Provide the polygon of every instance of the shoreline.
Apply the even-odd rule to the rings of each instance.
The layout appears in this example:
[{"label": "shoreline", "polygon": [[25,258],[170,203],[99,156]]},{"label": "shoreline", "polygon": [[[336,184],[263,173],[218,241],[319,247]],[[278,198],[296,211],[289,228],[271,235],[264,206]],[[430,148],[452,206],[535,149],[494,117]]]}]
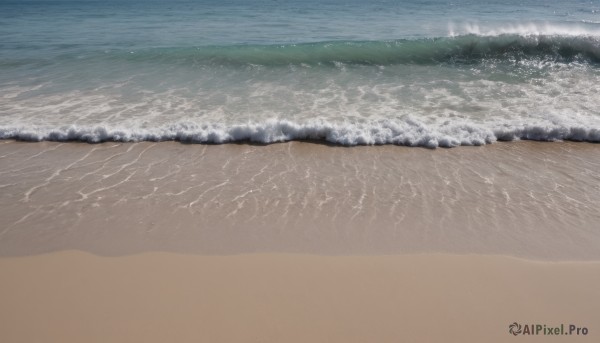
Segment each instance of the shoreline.
[{"label": "shoreline", "polygon": [[320,145],[335,148],[383,147],[385,146],[418,149],[435,150],[439,149],[474,148],[486,147],[501,144],[537,143],[558,144],[564,143],[569,144],[579,144],[600,145],[600,141],[576,139],[530,139],[526,138],[498,139],[491,141],[478,144],[463,144],[447,146],[442,145],[431,147],[424,145],[416,145],[389,143],[368,143],[346,144],[332,142],[324,139],[291,139],[265,142],[249,139],[234,140],[221,142],[199,141],[195,141],[192,139],[150,139],[146,140],[142,139],[122,140],[117,139],[99,140],[63,139],[31,139],[10,137],[8,138],[0,138],[0,144],[5,143],[24,143],[39,144],[43,143],[68,144],[81,144],[90,145],[115,144],[166,143],[186,145],[213,146],[230,145],[253,146],[268,146],[284,144],[309,144]]}]

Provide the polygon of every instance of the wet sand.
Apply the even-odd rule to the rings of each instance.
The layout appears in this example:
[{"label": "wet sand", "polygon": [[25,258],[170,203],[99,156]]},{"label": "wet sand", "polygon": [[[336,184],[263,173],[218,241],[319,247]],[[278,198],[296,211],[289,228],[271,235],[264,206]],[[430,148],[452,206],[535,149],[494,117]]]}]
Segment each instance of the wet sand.
[{"label": "wet sand", "polygon": [[250,145],[189,145],[172,142],[127,144],[33,143],[2,141],[0,147],[0,255],[11,256],[75,249],[102,255],[118,255],[149,251],[164,251],[207,254],[272,253],[305,253],[325,255],[435,253],[508,255],[541,260],[600,260],[600,147],[596,144],[564,142],[550,143],[523,142],[499,143],[487,146],[432,150],[394,146],[358,147],[348,148],[296,142],[260,146]]}]

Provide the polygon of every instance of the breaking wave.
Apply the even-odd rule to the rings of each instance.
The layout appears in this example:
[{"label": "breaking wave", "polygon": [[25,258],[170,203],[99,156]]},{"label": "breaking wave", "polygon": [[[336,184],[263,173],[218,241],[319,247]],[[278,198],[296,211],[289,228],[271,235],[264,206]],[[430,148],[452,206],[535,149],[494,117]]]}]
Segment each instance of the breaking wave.
[{"label": "breaking wave", "polygon": [[354,41],[326,42],[285,45],[254,45],[190,48],[156,49],[136,52],[119,56],[136,61],[141,60],[161,61],[167,63],[211,65],[260,65],[264,66],[299,65],[335,65],[339,63],[365,65],[423,64],[454,63],[470,63],[488,59],[501,60],[530,59],[539,59],[566,62],[575,60],[593,63],[600,63],[600,38],[595,36],[556,36],[536,35],[526,36],[511,34],[505,34],[497,36],[482,36],[471,34],[463,36],[413,40],[373,41],[360,42]]},{"label": "breaking wave", "polygon": [[404,118],[400,120],[382,120],[359,123],[342,122],[338,123],[317,119],[302,123],[285,120],[269,120],[262,123],[254,123],[234,125],[189,123],[183,122],[156,128],[129,128],[108,125],[47,127],[41,126],[20,127],[16,126],[0,126],[0,139],[13,139],[27,141],[77,141],[95,143],[110,141],[128,142],[147,141],[176,141],[194,143],[215,144],[241,142],[251,142],[265,144],[297,140],[309,140],[348,146],[363,145],[379,145],[388,144],[434,148],[439,147],[453,147],[463,145],[483,145],[499,141],[526,140],[549,141],[565,140],[595,142],[600,142],[600,126],[592,127],[583,123],[569,123],[554,121],[543,121],[527,124],[509,124],[484,125],[466,122],[458,123],[447,123],[437,126],[427,125],[413,118]]},{"label": "breaking wave", "polygon": [[[600,62],[600,35],[562,35],[528,34],[486,32],[490,35],[480,35],[478,30],[472,30],[476,32],[457,36],[419,39],[406,39],[386,41],[340,41],[274,45],[240,45],[189,47],[155,48],[130,51],[118,50],[90,52],[84,55],[79,54],[55,56],[52,61],[65,63],[104,61],[108,62],[155,63],[162,65],[204,66],[208,67],[223,66],[245,66],[249,65],[271,67],[294,65],[317,66],[336,66],[340,64],[359,65],[375,65],[418,64],[422,65],[446,63],[452,64],[473,63],[486,60],[507,61],[530,59],[546,60],[568,63],[574,61],[596,64]],[[44,60],[4,59],[1,65],[49,62]]]}]

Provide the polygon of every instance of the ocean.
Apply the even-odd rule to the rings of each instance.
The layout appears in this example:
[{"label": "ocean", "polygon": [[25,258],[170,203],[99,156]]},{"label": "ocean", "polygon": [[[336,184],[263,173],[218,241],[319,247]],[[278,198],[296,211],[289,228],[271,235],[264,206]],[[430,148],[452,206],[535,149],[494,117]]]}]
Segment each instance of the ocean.
[{"label": "ocean", "polygon": [[260,143],[307,140],[350,146],[390,144],[436,148],[488,144],[497,141],[528,140],[549,141],[564,140],[600,142],[600,1],[437,1],[276,0],[268,1],[155,0],[5,1],[0,2],[0,139],[100,142],[177,141],[195,143],[251,142]]}]

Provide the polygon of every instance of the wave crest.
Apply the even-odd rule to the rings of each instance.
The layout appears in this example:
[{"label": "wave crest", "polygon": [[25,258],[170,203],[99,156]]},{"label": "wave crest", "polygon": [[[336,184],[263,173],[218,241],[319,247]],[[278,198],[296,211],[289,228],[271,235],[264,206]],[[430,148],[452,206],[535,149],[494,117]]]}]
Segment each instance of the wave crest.
[{"label": "wave crest", "polygon": [[600,27],[594,22],[584,22],[578,23],[544,23],[528,22],[506,23],[502,25],[490,26],[483,25],[479,23],[462,23],[464,24],[449,23],[448,28],[449,36],[474,35],[486,37],[506,35],[510,35],[526,37],[537,36],[551,36],[574,37],[600,37]]},{"label": "wave crest", "polygon": [[264,66],[268,67],[294,65],[317,66],[337,66],[341,63],[351,65],[384,65],[407,64],[474,63],[485,60],[510,61],[525,59],[537,59],[568,63],[574,60],[591,63],[600,63],[600,36],[527,35],[509,34],[483,36],[475,34],[457,36],[410,40],[380,41],[344,41],[309,43],[282,45],[252,45],[218,46],[191,48],[169,48],[153,49],[130,52],[114,52],[101,58],[118,59],[125,59],[132,62],[154,62],[158,63],[203,66]]}]

